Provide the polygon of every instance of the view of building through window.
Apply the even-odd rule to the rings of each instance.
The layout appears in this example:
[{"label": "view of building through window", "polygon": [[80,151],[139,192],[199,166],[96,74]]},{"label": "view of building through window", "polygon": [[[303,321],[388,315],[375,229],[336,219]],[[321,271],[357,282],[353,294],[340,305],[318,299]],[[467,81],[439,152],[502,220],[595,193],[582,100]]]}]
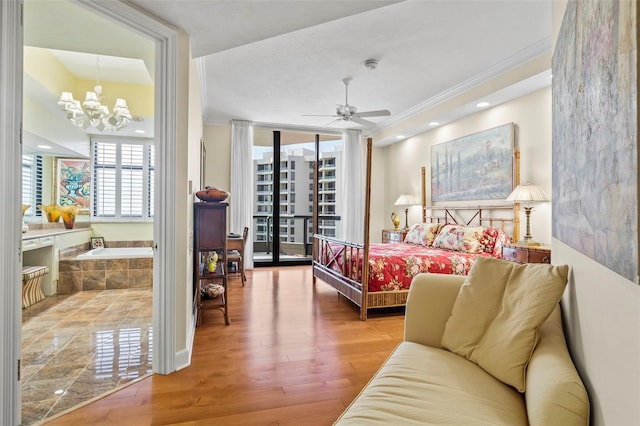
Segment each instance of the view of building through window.
[{"label": "view of building through window", "polygon": [[[310,257],[313,231],[313,201],[314,167],[316,159],[315,142],[283,145],[280,150],[278,193],[278,201],[274,200],[274,152],[272,147],[262,146],[254,146],[253,155],[253,163],[255,179],[253,199],[254,233],[254,260],[263,255],[269,256],[273,246],[274,229],[277,229],[280,247],[280,259]],[[342,140],[336,135],[337,140],[321,141],[320,145],[318,184],[319,233],[327,236],[336,237],[340,232],[339,208],[338,204],[340,171],[342,155]],[[274,207],[279,209],[280,223],[274,228],[273,217]],[[308,138],[313,139],[314,135],[310,134]]]}]

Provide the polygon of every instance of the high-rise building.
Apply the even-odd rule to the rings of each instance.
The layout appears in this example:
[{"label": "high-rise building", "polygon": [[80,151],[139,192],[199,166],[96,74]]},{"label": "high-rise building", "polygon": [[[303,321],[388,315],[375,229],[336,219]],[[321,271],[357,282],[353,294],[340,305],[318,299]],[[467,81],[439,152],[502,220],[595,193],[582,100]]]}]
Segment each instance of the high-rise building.
[{"label": "high-rise building", "polygon": [[[280,173],[278,206],[280,215],[280,223],[277,227],[280,241],[283,247],[292,247],[286,243],[310,244],[313,232],[312,226],[313,206],[313,172],[315,160],[315,151],[304,148],[293,148],[281,152],[279,168]],[[256,179],[254,190],[254,210],[255,224],[254,239],[256,251],[271,240],[270,233],[273,228],[274,180],[273,152],[266,152],[258,159],[253,160]],[[319,223],[319,234],[336,237],[339,233],[339,220],[336,220],[337,208],[339,174],[342,152],[337,150],[332,152],[321,152],[320,158],[318,182],[319,212],[321,219]]]}]

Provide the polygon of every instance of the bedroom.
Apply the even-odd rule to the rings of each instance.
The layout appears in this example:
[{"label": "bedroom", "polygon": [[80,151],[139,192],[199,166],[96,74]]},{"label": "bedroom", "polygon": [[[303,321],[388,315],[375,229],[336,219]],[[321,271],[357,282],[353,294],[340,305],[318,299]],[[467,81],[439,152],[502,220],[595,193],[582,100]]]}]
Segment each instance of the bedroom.
[{"label": "bedroom", "polygon": [[[603,394],[603,404],[611,411],[624,412],[627,405],[624,400],[604,396],[617,393],[617,384],[600,378],[604,376],[616,378],[638,370],[632,359],[637,359],[638,347],[630,344],[620,355],[625,361],[614,366],[609,365],[606,356],[598,349],[602,338],[613,344],[620,344],[618,340],[632,341],[625,336],[635,336],[637,329],[631,324],[636,324],[636,305],[632,302],[637,299],[637,288],[627,281],[615,276],[611,277],[608,271],[576,252],[550,239],[550,231],[544,231],[546,225],[534,222],[533,229],[540,240],[552,242],[554,254],[576,267],[575,276],[577,280],[575,297],[580,305],[580,317],[573,318],[574,326],[587,336],[582,335],[582,340],[575,342],[577,349],[585,358],[586,370],[590,371],[596,386]],[[377,230],[387,226],[388,216],[397,193],[391,194],[392,191],[405,191],[398,177],[389,176],[392,182],[394,178],[397,182],[387,192],[377,193],[381,197],[377,204],[385,206],[385,213],[380,213],[377,223],[372,224]],[[383,153],[392,153],[403,158],[409,158],[419,151],[418,142],[414,139],[410,139],[401,145],[402,149],[383,148]],[[620,312],[619,317],[610,319],[610,324],[598,324],[603,311],[609,313]],[[637,394],[635,384],[627,382],[625,395],[631,398]],[[485,127],[477,122],[472,128],[460,129],[456,134],[463,134],[477,130],[481,130]],[[384,166],[377,168],[387,173],[384,164],[395,160],[378,155],[376,161]],[[385,188],[389,181],[384,177],[380,177],[379,188]],[[532,164],[529,171],[536,170],[544,164]],[[416,169],[413,185],[417,184],[419,173]],[[442,140],[449,140],[452,135],[442,135]],[[554,13],[554,21],[559,27],[559,20]],[[215,132],[215,129],[205,129],[205,138],[207,132]],[[416,212],[411,211],[413,219],[417,216]],[[612,285],[602,286],[602,282],[607,282]],[[521,115],[531,112],[524,110]],[[524,168],[522,176],[527,176]],[[549,223],[546,229],[550,229]]]}]

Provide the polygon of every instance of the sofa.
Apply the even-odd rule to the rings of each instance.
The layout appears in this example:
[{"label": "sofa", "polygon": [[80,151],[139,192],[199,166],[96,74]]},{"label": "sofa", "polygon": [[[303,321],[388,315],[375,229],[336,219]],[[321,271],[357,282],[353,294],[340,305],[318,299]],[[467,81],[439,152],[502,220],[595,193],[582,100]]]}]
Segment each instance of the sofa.
[{"label": "sofa", "polygon": [[[462,356],[443,347],[443,337],[452,317],[457,300],[466,281],[465,277],[424,273],[416,276],[411,285],[406,306],[404,339],[357,397],[336,421],[335,425],[510,425],[589,425],[589,399],[584,386],[572,362],[564,339],[559,302],[564,286],[558,290],[549,314],[544,314],[540,325],[535,327],[535,340],[523,371],[524,393],[498,379],[469,357]],[[493,261],[503,263],[509,275],[527,266],[499,260]],[[506,338],[507,352],[511,343]],[[499,303],[505,305],[504,297]]]}]

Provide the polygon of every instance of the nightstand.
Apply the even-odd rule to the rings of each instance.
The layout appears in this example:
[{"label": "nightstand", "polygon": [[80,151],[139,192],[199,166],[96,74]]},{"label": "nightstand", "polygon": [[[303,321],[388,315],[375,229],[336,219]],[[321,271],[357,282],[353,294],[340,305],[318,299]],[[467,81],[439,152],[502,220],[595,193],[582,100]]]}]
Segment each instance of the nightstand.
[{"label": "nightstand", "polygon": [[394,230],[382,230],[382,243],[386,243],[403,242],[405,237],[407,233],[407,231],[401,230],[396,231]]},{"label": "nightstand", "polygon": [[544,263],[549,264],[551,260],[551,250],[549,247],[539,246],[504,245],[502,249],[502,256],[504,260],[506,260],[518,263]]}]

